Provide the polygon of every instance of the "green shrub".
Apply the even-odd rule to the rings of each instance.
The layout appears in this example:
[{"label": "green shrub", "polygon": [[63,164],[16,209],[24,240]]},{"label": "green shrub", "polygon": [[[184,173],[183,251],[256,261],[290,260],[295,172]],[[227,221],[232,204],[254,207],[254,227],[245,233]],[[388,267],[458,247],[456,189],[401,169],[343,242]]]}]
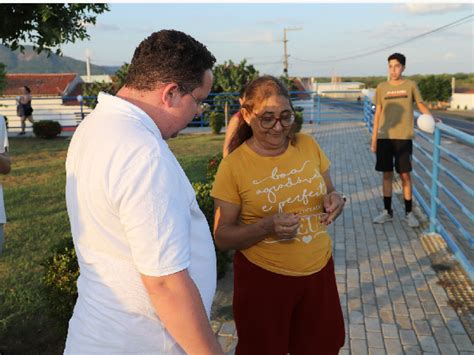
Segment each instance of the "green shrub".
[{"label": "green shrub", "polygon": [[224,128],[225,122],[224,116],[221,112],[214,111],[209,114],[209,123],[213,134],[219,134],[222,128],[223,126]]},{"label": "green shrub", "polygon": [[[212,231],[213,231],[214,219],[214,204],[213,199],[210,194],[212,187],[212,183],[198,183],[192,183],[196,193],[196,198],[199,205],[207,220]],[[230,263],[231,259],[231,253],[228,251],[222,251],[216,248],[215,247],[216,252],[217,266],[217,278],[220,279],[226,274],[227,268]]]},{"label": "green shrub", "polygon": [[206,180],[209,182],[213,182],[218,168],[220,163],[222,159],[222,153],[219,153],[215,155],[209,160],[207,167],[206,176]]},{"label": "green shrub", "polygon": [[55,138],[57,136],[61,133],[62,129],[62,128],[59,122],[50,120],[43,120],[41,121],[37,121],[33,123],[33,131],[35,135],[36,136],[40,138],[49,139]]},{"label": "green shrub", "polygon": [[213,224],[213,219],[214,207],[213,198],[209,195],[212,188],[212,184],[207,182],[205,183],[200,182],[196,182],[192,184],[196,194],[196,199],[201,210],[204,214],[211,228]]},{"label": "green shrub", "polygon": [[67,321],[71,316],[77,297],[77,291],[76,282],[79,275],[79,268],[73,243],[71,237],[64,240],[53,249],[53,254],[45,263],[46,269],[46,273],[43,279],[44,291],[46,294],[46,299],[49,304],[48,311],[56,318],[60,319],[67,328]]},{"label": "green shrub", "polygon": [[295,113],[294,130],[295,132],[299,132],[301,130],[303,123],[303,112],[301,111],[296,111]]}]

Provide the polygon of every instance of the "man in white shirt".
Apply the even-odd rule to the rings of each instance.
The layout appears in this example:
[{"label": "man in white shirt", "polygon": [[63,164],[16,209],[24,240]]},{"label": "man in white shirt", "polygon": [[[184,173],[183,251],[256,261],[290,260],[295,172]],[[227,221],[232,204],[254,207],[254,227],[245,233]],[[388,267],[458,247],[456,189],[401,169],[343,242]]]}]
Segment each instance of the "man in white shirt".
[{"label": "man in white shirt", "polygon": [[165,140],[178,134],[201,110],[201,103],[209,94],[212,84],[212,67],[216,60],[205,46],[182,32],[171,30],[162,30],[151,35],[138,46],[133,57],[124,86],[114,97],[100,92],[96,108],[80,125],[72,138],[66,162],[66,199],[72,234],[81,272],[78,281],[78,297],[69,326],[65,353],[207,354],[222,354],[209,323],[210,309],[216,286],[215,254],[209,227],[203,214],[198,207],[193,189]]},{"label": "man in white shirt", "polygon": [[[0,115],[0,174],[8,174],[11,169],[11,162],[10,158],[8,154],[8,136],[4,116]],[[6,222],[6,216],[4,204],[2,183],[0,186],[0,256],[2,253],[4,241],[4,225]]]}]

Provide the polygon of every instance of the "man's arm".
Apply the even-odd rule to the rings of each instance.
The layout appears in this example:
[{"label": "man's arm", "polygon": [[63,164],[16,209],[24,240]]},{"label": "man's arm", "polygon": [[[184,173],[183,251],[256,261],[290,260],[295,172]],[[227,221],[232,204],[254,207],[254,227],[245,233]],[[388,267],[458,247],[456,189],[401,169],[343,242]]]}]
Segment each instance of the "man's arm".
[{"label": "man's arm", "polygon": [[7,152],[3,153],[0,153],[0,174],[8,174],[11,170],[11,160]]},{"label": "man's arm", "polygon": [[374,116],[373,127],[372,138],[371,147],[371,151],[375,153],[377,149],[377,138],[379,123],[382,110],[382,106],[377,104],[376,109]]},{"label": "man's arm", "polygon": [[170,275],[159,277],[149,276],[141,274],[142,280],[153,304],[156,313],[168,331],[176,341],[184,350],[188,354],[207,354],[211,355],[223,353],[210,326],[200,295],[195,284],[189,275],[187,270],[184,270]]}]

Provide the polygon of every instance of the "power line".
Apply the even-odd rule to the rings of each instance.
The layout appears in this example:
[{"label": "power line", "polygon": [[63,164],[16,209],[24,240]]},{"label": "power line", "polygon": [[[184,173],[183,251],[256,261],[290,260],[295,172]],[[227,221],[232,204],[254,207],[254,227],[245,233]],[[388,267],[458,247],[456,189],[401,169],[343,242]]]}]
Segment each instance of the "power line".
[{"label": "power line", "polygon": [[446,25],[410,38],[400,42],[378,49],[356,55],[337,59],[317,60],[310,60],[293,57],[293,59],[303,62],[314,63],[318,64],[325,63],[332,63],[363,57],[380,52],[384,51],[388,49],[402,45],[432,34],[441,31],[456,27],[468,22],[471,21],[470,18],[474,17],[474,14],[467,16]]},{"label": "power line", "polygon": [[230,43],[247,44],[271,44],[282,41],[278,40],[268,39],[270,40],[236,40],[216,41],[206,41],[206,44],[226,44]]}]

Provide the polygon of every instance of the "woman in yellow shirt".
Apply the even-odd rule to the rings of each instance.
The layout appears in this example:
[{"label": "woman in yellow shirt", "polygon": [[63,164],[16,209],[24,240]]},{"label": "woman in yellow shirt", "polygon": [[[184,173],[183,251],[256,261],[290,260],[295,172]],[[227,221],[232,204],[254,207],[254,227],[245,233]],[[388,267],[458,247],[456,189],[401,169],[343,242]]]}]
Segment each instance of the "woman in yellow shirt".
[{"label": "woman in yellow shirt", "polygon": [[325,228],[341,213],[344,206],[344,196],[335,191],[329,173],[330,162],[313,138],[304,134],[292,132],[294,113],[287,89],[277,78],[264,76],[254,80],[246,88],[242,99],[239,123],[230,143],[230,153],[221,163],[217,173],[212,191],[216,209],[214,233],[218,248],[236,250],[234,261],[234,292],[233,309],[239,340],[236,354],[337,354],[344,342],[344,325],[335,278],[331,239]]}]

